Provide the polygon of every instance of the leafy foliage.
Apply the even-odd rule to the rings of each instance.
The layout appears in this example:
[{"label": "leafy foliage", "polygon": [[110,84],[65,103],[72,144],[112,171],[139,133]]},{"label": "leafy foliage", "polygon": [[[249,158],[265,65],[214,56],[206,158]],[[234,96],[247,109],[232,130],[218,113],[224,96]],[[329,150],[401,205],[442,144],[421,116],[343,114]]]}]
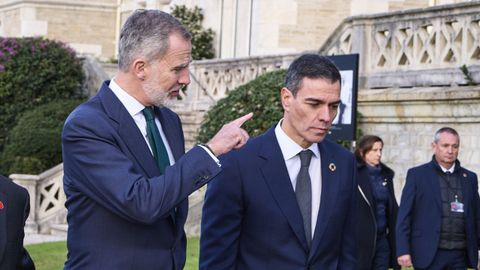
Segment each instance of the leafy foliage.
[{"label": "leafy foliage", "polygon": [[467,85],[472,86],[478,85],[477,84],[473,79],[471,74],[467,66],[465,64],[461,66],[460,69],[462,72],[464,76],[464,78],[467,83]]},{"label": "leafy foliage", "polygon": [[2,171],[9,173],[14,173],[37,174],[62,162],[61,135],[63,124],[68,115],[75,107],[81,103],[81,100],[65,100],[61,101],[56,101],[42,105],[26,112],[19,117],[17,125],[13,128],[9,134],[9,138],[5,146],[2,156]]},{"label": "leafy foliage", "polygon": [[214,58],[215,54],[213,45],[214,33],[210,28],[206,29],[203,28],[202,24],[204,17],[202,9],[196,6],[194,8],[190,9],[183,5],[175,5],[172,11],[172,15],[178,19],[192,34],[192,57],[194,60],[209,59]]},{"label": "leafy foliage", "polygon": [[56,100],[82,97],[81,87],[84,80],[81,60],[76,57],[75,52],[63,43],[40,38],[8,38],[0,37],[0,152],[4,148],[8,132],[13,128],[16,122],[16,117],[26,110],[30,110],[35,107]]},{"label": "leafy foliage", "polygon": [[254,112],[254,117],[243,126],[252,137],[261,134],[279,120],[283,115],[283,111],[280,100],[280,89],[282,88],[286,72],[284,69],[278,71],[270,72],[262,75],[250,82],[237,88],[229,93],[228,97],[221,100],[214,106],[209,111],[206,115],[198,136],[196,141],[203,142],[208,141],[222,126],[222,125],[250,112]]}]

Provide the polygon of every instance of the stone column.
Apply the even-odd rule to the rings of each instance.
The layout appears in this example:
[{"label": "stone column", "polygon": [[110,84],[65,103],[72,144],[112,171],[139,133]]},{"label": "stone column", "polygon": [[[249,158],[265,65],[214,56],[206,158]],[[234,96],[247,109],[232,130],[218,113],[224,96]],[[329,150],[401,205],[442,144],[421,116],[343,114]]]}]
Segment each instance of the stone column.
[{"label": "stone column", "polygon": [[169,13],[170,10],[168,9],[169,3],[170,5],[171,0],[147,0],[146,3],[146,8],[149,9],[158,9]]}]

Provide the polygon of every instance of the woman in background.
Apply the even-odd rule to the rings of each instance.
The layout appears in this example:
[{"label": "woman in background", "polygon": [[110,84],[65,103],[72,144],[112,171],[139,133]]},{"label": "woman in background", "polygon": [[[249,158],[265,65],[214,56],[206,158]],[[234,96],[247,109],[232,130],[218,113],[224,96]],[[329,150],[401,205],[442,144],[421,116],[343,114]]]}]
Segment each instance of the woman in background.
[{"label": "woman in background", "polygon": [[355,154],[357,158],[358,202],[357,221],[358,225],[357,229],[358,267],[359,270],[385,270],[390,268],[397,269],[401,269],[396,262],[395,245],[395,225],[398,207],[394,192],[393,183],[394,171],[381,162],[383,142],[380,137],[373,135],[366,135],[360,139]]}]

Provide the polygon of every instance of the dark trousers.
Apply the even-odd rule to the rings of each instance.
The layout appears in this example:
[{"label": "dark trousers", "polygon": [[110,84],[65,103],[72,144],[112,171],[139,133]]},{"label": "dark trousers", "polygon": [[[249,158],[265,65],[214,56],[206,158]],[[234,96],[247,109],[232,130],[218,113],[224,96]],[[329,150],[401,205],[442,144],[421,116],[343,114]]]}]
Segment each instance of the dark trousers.
[{"label": "dark trousers", "polygon": [[434,258],[431,264],[426,268],[414,268],[421,270],[467,270],[467,259],[465,250],[454,250],[438,249]]},{"label": "dark trousers", "polygon": [[376,247],[375,254],[372,265],[372,269],[375,270],[384,270],[389,269],[390,249],[388,240],[385,234],[381,236],[379,235],[376,242]]}]

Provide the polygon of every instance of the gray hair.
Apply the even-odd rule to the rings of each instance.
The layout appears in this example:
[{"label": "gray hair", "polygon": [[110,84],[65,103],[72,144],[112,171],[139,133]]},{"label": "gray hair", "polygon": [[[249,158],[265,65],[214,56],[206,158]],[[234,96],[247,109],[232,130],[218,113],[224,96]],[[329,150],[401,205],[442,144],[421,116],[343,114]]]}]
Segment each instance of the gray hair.
[{"label": "gray hair", "polygon": [[332,84],[338,81],[341,83],[341,76],[337,68],[332,61],[325,57],[317,54],[304,54],[293,61],[288,69],[287,74],[285,80],[285,87],[291,91],[294,97],[295,97],[301,85],[302,80],[306,77],[311,79],[315,79],[320,78],[329,80]]},{"label": "gray hair", "polygon": [[133,12],[126,21],[120,33],[119,45],[118,64],[120,70],[127,71],[129,67],[133,62],[135,58],[140,56],[145,57],[147,61],[151,61],[160,57],[169,49],[169,37],[172,32],[177,32],[187,40],[191,40],[191,35],[187,29],[175,18],[170,14],[157,10],[144,10],[140,9]]},{"label": "gray hair", "polygon": [[440,134],[444,133],[448,133],[455,136],[459,139],[460,139],[458,132],[454,129],[450,127],[443,127],[441,128],[435,132],[433,139],[433,142],[436,143],[438,142],[440,138]]}]

